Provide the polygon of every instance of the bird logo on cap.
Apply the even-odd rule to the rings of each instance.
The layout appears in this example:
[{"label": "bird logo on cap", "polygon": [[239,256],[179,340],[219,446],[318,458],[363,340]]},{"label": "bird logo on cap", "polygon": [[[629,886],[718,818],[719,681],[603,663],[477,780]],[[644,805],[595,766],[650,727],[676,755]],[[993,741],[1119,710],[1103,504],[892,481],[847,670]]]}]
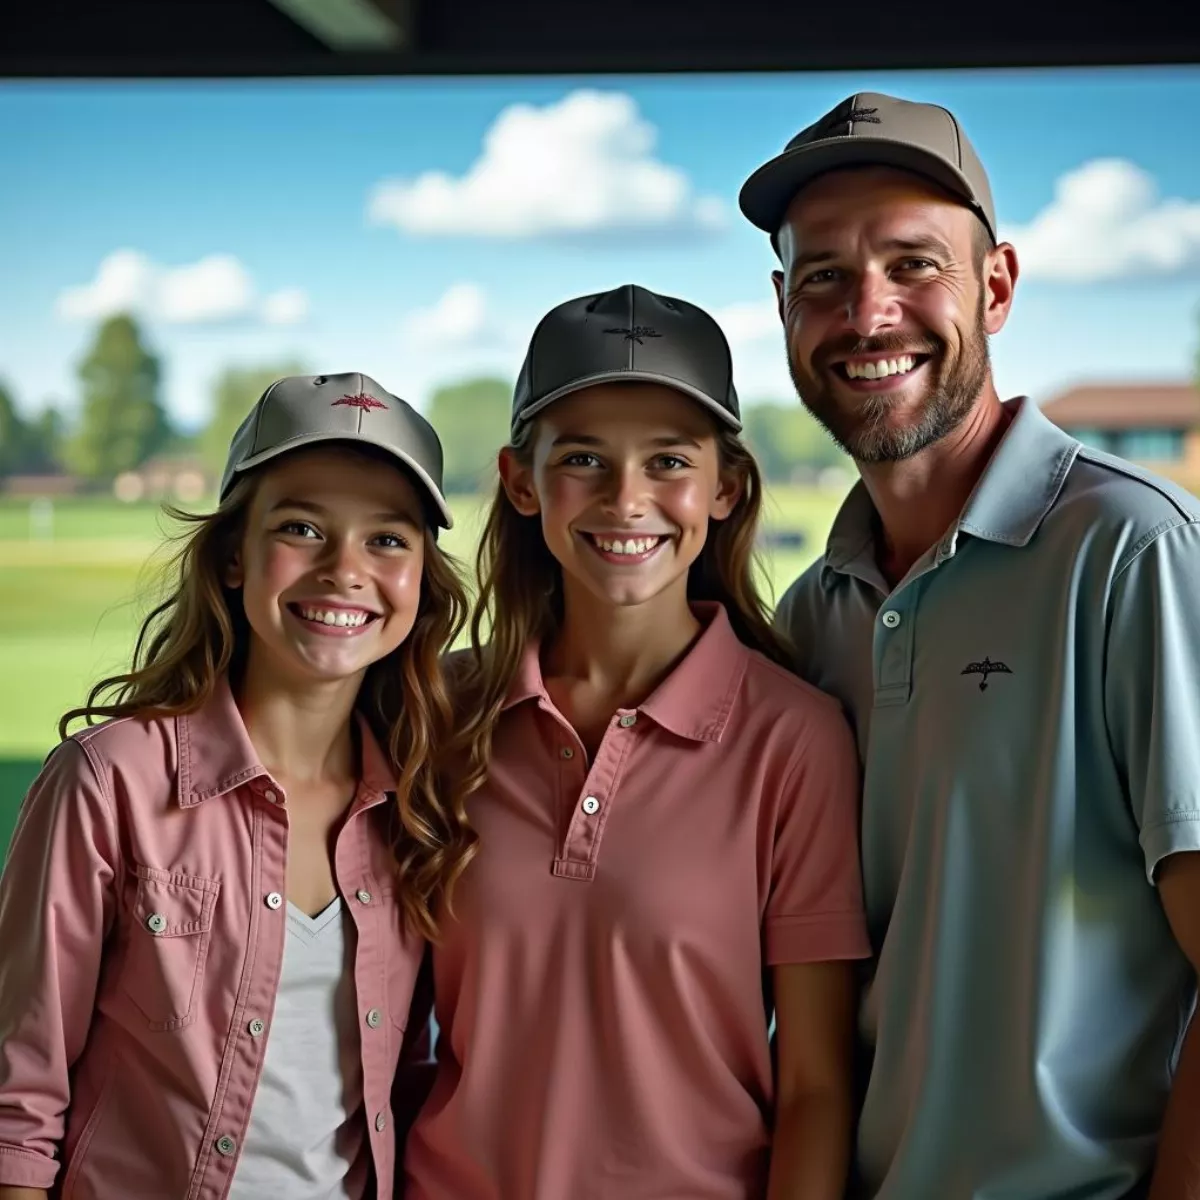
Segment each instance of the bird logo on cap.
[{"label": "bird logo on cap", "polygon": [[624,340],[644,344],[643,338],[656,338],[664,336],[651,327],[636,325],[632,327],[610,328],[605,330],[605,334],[619,334],[624,336]]},{"label": "bird logo on cap", "polygon": [[332,402],[330,406],[343,406],[356,407],[365,411],[373,409],[387,409],[387,405],[376,398],[365,393],[348,394]]}]

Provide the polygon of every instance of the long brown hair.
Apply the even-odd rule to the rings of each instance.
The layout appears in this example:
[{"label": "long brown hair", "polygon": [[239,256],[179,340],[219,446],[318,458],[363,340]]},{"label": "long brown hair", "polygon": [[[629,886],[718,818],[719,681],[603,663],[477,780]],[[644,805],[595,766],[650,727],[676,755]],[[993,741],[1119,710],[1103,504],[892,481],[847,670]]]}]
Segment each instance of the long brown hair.
[{"label": "long brown hair", "polygon": [[[563,584],[561,568],[545,544],[538,517],[521,515],[509,500],[502,484],[496,485],[477,555],[478,598],[471,618],[471,649],[463,677],[459,740],[464,785],[468,794],[478,788],[486,777],[492,732],[526,646],[532,641],[545,641],[557,631],[563,618]],[[760,569],[756,543],[763,501],[762,475],[755,458],[737,435],[723,427],[716,432],[721,471],[740,478],[742,491],[728,518],[711,522],[705,545],[689,571],[687,593],[691,601],[717,601],[724,606],[735,634],[744,644],[785,666],[792,664],[786,643],[775,631],[755,574]],[[509,448],[522,465],[531,466],[533,422],[525,426]]]},{"label": "long brown hair", "polygon": [[[451,702],[442,667],[442,655],[466,625],[469,603],[458,563],[442,551],[427,528],[420,601],[412,630],[400,647],[368,669],[356,704],[384,749],[396,779],[396,800],[389,824],[398,868],[399,893],[410,929],[429,938],[437,938],[436,909],[444,898],[450,912],[454,884],[476,852],[477,838],[466,818],[464,798],[441,767],[442,755],[459,753]],[[210,698],[223,675],[237,680],[245,664],[251,635],[239,590],[224,585],[224,572],[239,547],[258,479],[255,471],[240,479],[213,513],[197,514],[167,507],[168,514],[183,526],[164,576],[164,598],[149,612],[138,634],[130,670],[101,680],[92,688],[84,705],[66,712],[58,726],[62,739],[75,719],[170,716],[197,710]]]}]

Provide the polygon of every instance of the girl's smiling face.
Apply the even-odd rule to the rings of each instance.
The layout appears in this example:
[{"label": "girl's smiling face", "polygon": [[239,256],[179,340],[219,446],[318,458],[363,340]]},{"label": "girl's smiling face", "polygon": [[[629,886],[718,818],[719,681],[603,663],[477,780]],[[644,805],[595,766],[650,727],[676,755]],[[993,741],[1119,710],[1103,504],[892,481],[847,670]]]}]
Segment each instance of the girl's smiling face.
[{"label": "girl's smiling face", "polygon": [[685,604],[688,572],[706,543],[710,521],[727,518],[737,500],[741,485],[722,471],[714,420],[697,402],[669,387],[648,383],[599,384],[555,402],[537,417],[527,458],[507,449],[501,455],[501,474],[510,500],[522,515],[539,515],[546,545],[563,570],[565,595],[579,588],[612,606],[640,605],[669,594]]},{"label": "girl's smiling face", "polygon": [[252,632],[250,660],[293,682],[360,681],[369,666],[397,649],[409,635],[419,608],[427,526],[418,491],[399,466],[340,447],[320,446],[291,452],[264,469],[249,508],[240,551],[226,574],[227,585],[241,588],[246,616]]}]

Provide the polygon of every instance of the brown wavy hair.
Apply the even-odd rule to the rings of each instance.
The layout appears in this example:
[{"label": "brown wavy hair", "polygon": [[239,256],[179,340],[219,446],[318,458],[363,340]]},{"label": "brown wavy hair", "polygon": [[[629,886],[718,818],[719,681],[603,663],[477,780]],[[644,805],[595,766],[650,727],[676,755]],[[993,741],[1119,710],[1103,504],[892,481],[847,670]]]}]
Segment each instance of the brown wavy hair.
[{"label": "brown wavy hair", "polygon": [[[552,638],[563,620],[563,584],[561,567],[546,546],[538,516],[523,516],[512,506],[501,482],[494,493],[477,555],[478,598],[471,619],[471,646],[462,668],[459,752],[464,791],[470,795],[486,778],[492,734],[506,695],[528,643]],[[741,439],[727,428],[716,429],[721,470],[741,479],[741,494],[728,518],[711,522],[705,545],[689,571],[687,593],[690,600],[721,602],[740,641],[790,669],[792,662],[787,642],[774,630],[756,575],[760,568],[756,544],[763,502],[763,482],[757,461]],[[524,467],[532,464],[532,430],[537,422],[530,422],[508,448]]]},{"label": "brown wavy hair", "polygon": [[[477,849],[477,836],[468,824],[462,795],[441,765],[447,755],[452,762],[462,753],[441,657],[466,626],[469,603],[458,563],[441,549],[427,527],[420,599],[412,631],[398,649],[369,667],[355,703],[385,751],[396,779],[395,803],[387,820],[397,865],[399,894],[409,929],[434,940],[438,934],[435,912],[444,899],[451,914],[454,885]],[[223,675],[237,681],[244,669],[251,635],[239,590],[224,585],[224,572],[239,547],[259,476],[253,471],[239,480],[213,513],[194,514],[168,506],[166,512],[184,527],[170,539],[177,543],[163,577],[163,599],[148,613],[137,637],[130,670],[101,680],[91,690],[84,705],[66,712],[58,726],[61,739],[75,719],[170,716],[194,711],[207,702]]]}]

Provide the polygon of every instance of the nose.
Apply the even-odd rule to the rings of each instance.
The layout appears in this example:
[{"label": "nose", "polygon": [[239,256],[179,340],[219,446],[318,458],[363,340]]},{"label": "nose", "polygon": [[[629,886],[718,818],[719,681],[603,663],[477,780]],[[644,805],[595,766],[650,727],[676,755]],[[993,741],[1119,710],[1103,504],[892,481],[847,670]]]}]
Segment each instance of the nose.
[{"label": "nose", "polygon": [[324,584],[328,584],[338,589],[359,590],[363,587],[364,567],[359,549],[347,540],[331,540],[327,544],[327,551],[319,568],[319,579]]},{"label": "nose", "polygon": [[605,512],[622,521],[628,521],[644,514],[647,504],[644,478],[639,470],[632,466],[618,466],[612,470],[607,482],[608,486],[603,505]]},{"label": "nose", "polygon": [[884,272],[872,269],[864,272],[853,282],[847,299],[846,314],[848,323],[861,338],[870,337],[884,330],[895,327],[900,322],[900,302],[895,285]]}]

